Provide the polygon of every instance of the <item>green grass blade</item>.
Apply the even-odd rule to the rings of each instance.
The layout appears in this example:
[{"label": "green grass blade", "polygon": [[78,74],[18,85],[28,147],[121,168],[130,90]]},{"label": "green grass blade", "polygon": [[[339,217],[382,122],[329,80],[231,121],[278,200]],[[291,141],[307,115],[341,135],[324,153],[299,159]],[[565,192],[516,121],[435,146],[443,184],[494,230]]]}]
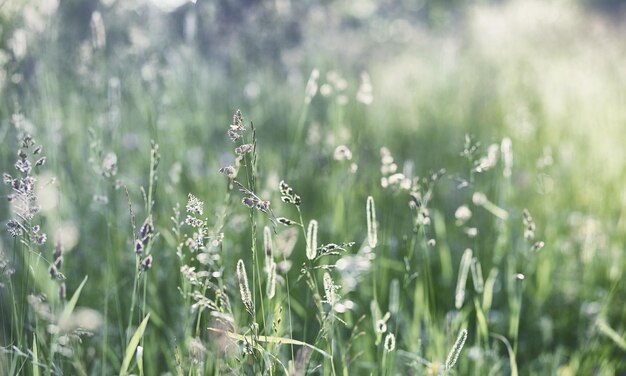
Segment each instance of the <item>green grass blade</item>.
[{"label": "green grass blade", "polygon": [[32,365],[33,367],[33,376],[38,376],[40,375],[39,368],[39,362],[38,351],[36,334],[33,334],[33,347],[32,345],[33,359]]},{"label": "green grass blade", "polygon": [[619,347],[626,352],[626,340],[621,336],[603,320],[598,320],[596,324],[600,332],[609,338]]},{"label": "green grass blade", "polygon": [[509,342],[504,336],[497,334],[490,334],[490,336],[499,340],[503,342],[505,345],[507,349],[509,356],[509,360],[511,371],[511,376],[518,376],[518,372],[516,358],[515,354]]},{"label": "green grass blade", "polygon": [[146,327],[151,314],[148,314],[141,323],[131,338],[125,352],[124,360],[120,369],[119,375],[121,376],[126,375],[131,361],[139,342],[143,336]]},{"label": "green grass blade", "polygon": [[474,301],[476,316],[479,332],[482,340],[487,341],[488,339],[488,327],[487,320],[483,311],[480,304],[479,303],[477,298],[475,298]]},{"label": "green grass blade", "polygon": [[71,315],[75,307],[82,290],[89,276],[85,276],[85,277],[63,310],[59,319],[59,327],[63,328],[67,325]]},{"label": "green grass blade", "polygon": [[[315,351],[328,358],[332,358],[328,353],[316,347],[305,342],[300,341],[288,338],[271,336],[258,336],[254,338],[254,340],[260,342],[282,344],[287,344],[303,346],[307,347]],[[253,342],[253,337],[242,335],[213,328],[208,328],[208,330],[219,333],[224,334],[233,339],[240,341],[246,341],[251,343]]]}]

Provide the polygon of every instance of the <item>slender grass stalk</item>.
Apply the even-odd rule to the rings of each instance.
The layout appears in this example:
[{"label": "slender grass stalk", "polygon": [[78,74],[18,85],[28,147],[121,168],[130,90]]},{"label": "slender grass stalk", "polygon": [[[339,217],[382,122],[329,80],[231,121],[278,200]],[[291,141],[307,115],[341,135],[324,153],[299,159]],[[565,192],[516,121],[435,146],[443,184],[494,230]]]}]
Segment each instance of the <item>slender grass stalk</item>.
[{"label": "slender grass stalk", "polygon": [[525,277],[524,275],[519,273],[514,275],[514,279],[512,282],[514,285],[515,294],[510,299],[511,308],[511,313],[509,317],[509,334],[513,342],[513,351],[517,354],[517,348],[519,333],[519,329],[522,305],[523,289],[523,281]]},{"label": "slender grass stalk", "polygon": [[497,334],[490,334],[490,336],[499,340],[504,343],[508,353],[509,357],[509,363],[511,371],[511,376],[518,376],[518,371],[516,357],[515,352],[511,346],[509,342],[504,336]]}]

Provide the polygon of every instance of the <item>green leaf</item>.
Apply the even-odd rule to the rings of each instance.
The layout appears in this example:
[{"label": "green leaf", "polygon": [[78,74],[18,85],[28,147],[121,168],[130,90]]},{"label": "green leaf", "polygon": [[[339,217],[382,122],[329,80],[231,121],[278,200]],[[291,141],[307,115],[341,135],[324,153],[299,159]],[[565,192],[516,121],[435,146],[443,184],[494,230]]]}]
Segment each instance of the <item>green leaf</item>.
[{"label": "green leaf", "polygon": [[149,319],[151,314],[148,314],[144,319],[136,330],[129,342],[125,351],[124,359],[122,365],[120,369],[119,375],[122,376],[126,375],[131,361],[137,347],[143,335]]},{"label": "green leaf", "polygon": [[65,328],[67,325],[71,315],[75,307],[82,290],[89,276],[85,276],[85,277],[65,307],[60,316],[58,323],[60,328]]},{"label": "green leaf", "polygon": [[[70,317],[75,307],[82,290],[87,281],[88,276],[85,277],[67,304],[64,308],[60,316],[59,315],[58,325],[61,330],[67,329],[69,322]],[[51,350],[49,358],[51,363],[54,361],[56,345],[59,337],[59,333],[57,333],[53,336]]]}]

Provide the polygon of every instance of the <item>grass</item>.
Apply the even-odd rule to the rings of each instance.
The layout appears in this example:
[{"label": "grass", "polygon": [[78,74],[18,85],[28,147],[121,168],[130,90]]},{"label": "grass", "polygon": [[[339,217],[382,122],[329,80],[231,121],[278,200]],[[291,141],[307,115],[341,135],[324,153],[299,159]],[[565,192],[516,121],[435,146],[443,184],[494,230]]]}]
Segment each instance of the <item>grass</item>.
[{"label": "grass", "polygon": [[[189,46],[139,52],[110,43],[110,52],[95,47],[74,73],[58,62],[54,44],[38,56],[34,76],[4,81],[0,112],[0,170],[11,175],[3,189],[0,215],[5,228],[0,245],[0,373],[9,375],[210,374],[378,374],[611,375],[625,373],[624,246],[626,232],[623,157],[624,92],[623,45],[606,22],[576,8],[517,1],[499,6],[471,6],[461,33],[430,31],[412,36],[417,51],[354,37],[350,54],[373,49],[362,64],[335,62],[332,45],[323,50],[312,38],[301,41],[302,64],[286,65],[289,75],[268,65],[246,68],[242,59],[228,69],[205,60]],[[517,18],[521,11],[537,20],[534,29]],[[396,53],[392,59],[378,57],[385,50]]]}]

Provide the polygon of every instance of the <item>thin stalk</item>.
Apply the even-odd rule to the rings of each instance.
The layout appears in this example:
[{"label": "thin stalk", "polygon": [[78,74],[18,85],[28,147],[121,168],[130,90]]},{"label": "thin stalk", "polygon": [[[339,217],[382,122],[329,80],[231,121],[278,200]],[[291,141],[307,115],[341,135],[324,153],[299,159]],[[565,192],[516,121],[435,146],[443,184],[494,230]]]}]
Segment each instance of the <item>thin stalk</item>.
[{"label": "thin stalk", "polygon": [[125,335],[126,335],[126,342],[130,341],[131,329],[135,306],[138,287],[138,281],[140,265],[140,257],[136,255],[135,271],[134,275],[133,288],[129,317]]},{"label": "thin stalk", "polygon": [[[262,285],[260,279],[260,270],[258,266],[258,255],[256,249],[257,248],[256,241],[256,228],[257,226],[254,208],[250,208],[251,238],[252,245],[251,246],[254,267],[252,268],[253,280],[252,285],[258,284],[259,291],[263,291]],[[246,156],[246,177],[249,189],[253,192],[255,191],[256,173],[255,174],[256,154],[256,139],[254,127],[252,124],[253,138],[253,149],[252,153],[254,157]],[[261,312],[264,330],[268,330],[266,322],[264,306],[264,301],[261,296],[260,300],[261,306]],[[256,290],[254,287],[252,290],[254,304],[256,305]],[[245,136],[242,137],[242,142],[245,143]]]},{"label": "thin stalk", "polygon": [[[293,334],[292,313],[291,307],[290,290],[290,284],[289,279],[288,272],[286,272],[285,275],[287,299],[288,310],[289,330],[289,338],[293,340]],[[290,343],[291,359],[295,361],[294,345]],[[286,257],[283,253],[283,261],[286,261]]]}]

